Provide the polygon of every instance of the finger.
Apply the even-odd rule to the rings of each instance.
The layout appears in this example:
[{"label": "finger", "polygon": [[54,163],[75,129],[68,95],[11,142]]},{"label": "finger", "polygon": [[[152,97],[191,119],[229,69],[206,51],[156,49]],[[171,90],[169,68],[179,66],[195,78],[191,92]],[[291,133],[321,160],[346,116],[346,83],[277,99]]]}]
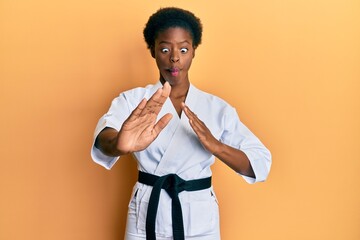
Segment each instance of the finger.
[{"label": "finger", "polygon": [[199,132],[202,122],[197,116],[195,113],[190,110],[191,109],[184,104],[186,103],[182,103],[182,107],[185,114],[188,117],[189,121],[189,122],[194,131],[197,133]]},{"label": "finger", "polygon": [[199,137],[202,135],[206,134],[206,133],[208,130],[207,126],[205,125],[203,121],[201,121],[195,113],[190,110],[190,108],[183,103],[184,110],[186,115],[188,116],[190,125],[194,131]]},{"label": "finger", "polygon": [[155,123],[154,130],[157,136],[164,128],[165,128],[172,118],[174,116],[170,113],[165,114],[156,124]]},{"label": "finger", "polygon": [[190,108],[186,105],[184,104],[186,103],[182,103],[183,110],[188,118],[190,119],[188,120],[199,120],[196,114],[190,110]]},{"label": "finger", "polygon": [[163,105],[169,96],[170,94],[171,88],[169,84],[169,83],[166,82],[163,87],[158,89],[148,101],[145,108],[142,112],[141,115],[149,114],[149,113],[157,115],[160,111]]},{"label": "finger", "polygon": [[191,118],[190,113],[191,112],[189,108],[186,106],[184,102],[182,102],[181,105],[182,109],[186,116],[190,119]]},{"label": "finger", "polygon": [[166,81],[162,88],[158,89],[158,91],[151,97],[149,101],[151,101],[150,100],[158,103],[163,104],[169,96],[171,91],[171,87],[169,83],[167,82]]},{"label": "finger", "polygon": [[171,91],[171,87],[169,83],[167,82],[166,81],[162,88],[158,89],[158,90],[150,99],[150,100],[158,103],[163,104],[169,96]]},{"label": "finger", "polygon": [[147,102],[148,101],[144,98],[145,99],[142,99],[140,103],[138,105],[132,112],[129,117],[129,119],[136,117],[138,117],[141,113],[145,107]]},{"label": "finger", "polygon": [[199,136],[202,134],[203,134],[203,127],[199,121],[193,120],[190,119],[189,121],[191,126],[195,133]]},{"label": "finger", "polygon": [[165,82],[164,86],[163,84],[163,95],[167,96],[168,97],[169,96],[171,91],[171,87],[169,83],[168,82]]}]

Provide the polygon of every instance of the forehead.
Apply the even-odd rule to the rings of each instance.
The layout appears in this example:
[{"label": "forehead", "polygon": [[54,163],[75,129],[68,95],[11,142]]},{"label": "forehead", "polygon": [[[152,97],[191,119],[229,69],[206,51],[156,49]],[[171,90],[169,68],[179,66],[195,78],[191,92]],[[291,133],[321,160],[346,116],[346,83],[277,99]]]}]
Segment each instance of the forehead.
[{"label": "forehead", "polygon": [[191,33],[186,29],[185,28],[177,27],[171,27],[159,32],[158,33],[155,39],[155,43],[159,43],[166,42],[173,43],[173,42],[177,43],[184,42],[190,42],[188,43],[192,44],[193,40]]}]

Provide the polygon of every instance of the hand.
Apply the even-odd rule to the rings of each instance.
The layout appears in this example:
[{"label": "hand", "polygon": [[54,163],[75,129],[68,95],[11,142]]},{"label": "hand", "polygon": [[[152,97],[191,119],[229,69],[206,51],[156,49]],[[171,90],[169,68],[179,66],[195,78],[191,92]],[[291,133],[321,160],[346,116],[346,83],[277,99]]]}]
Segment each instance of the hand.
[{"label": "hand", "polygon": [[182,108],[186,115],[189,119],[190,124],[192,128],[198,137],[198,138],[204,147],[206,149],[219,159],[229,166],[231,168],[237,172],[244,175],[255,178],[255,174],[253,170],[249,160],[245,153],[238,149],[229,146],[220,142],[212,135],[210,131],[202,121],[182,102]]},{"label": "hand", "polygon": [[205,124],[198,118],[196,114],[189,109],[190,108],[184,104],[186,103],[182,103],[182,108],[189,120],[191,126],[201,143],[204,147],[206,149],[213,154],[214,154],[219,151],[219,146],[220,142],[215,138]]},{"label": "hand", "polygon": [[143,99],[139,104],[133,111],[128,118],[124,123],[117,136],[116,148],[121,154],[125,154],[137,151],[143,150],[153,142],[162,130],[168,124],[172,117],[172,114],[168,113],[161,118],[157,123],[156,121],[157,117],[163,105],[170,94],[171,90],[170,84],[166,82],[163,87],[158,89],[149,100]]}]

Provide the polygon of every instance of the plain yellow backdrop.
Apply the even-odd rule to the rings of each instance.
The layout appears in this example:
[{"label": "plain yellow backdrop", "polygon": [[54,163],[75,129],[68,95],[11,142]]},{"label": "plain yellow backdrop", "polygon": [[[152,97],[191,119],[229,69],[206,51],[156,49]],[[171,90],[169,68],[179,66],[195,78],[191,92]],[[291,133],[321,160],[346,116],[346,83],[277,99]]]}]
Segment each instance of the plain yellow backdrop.
[{"label": "plain yellow backdrop", "polygon": [[273,165],[268,182],[250,185],[219,161],[213,166],[214,184],[220,203],[222,240],[246,239],[251,240],[360,240],[360,4],[359,0],[265,1],[228,0],[218,1],[186,0],[181,1],[61,0],[0,0],[0,102],[1,116],[0,139],[0,240],[114,240],[123,238],[127,207],[131,189],[136,179],[136,163],[131,157],[122,158],[110,172],[92,162],[90,152],[93,131],[97,121],[108,108],[111,100],[123,90],[156,82],[158,78],[156,66],[143,41],[142,30],[150,14],[165,6],[179,6],[190,10],[200,17],[204,25],[203,42],[197,50],[190,75],[191,82],[200,88],[223,98],[237,108],[240,118],[264,143],[273,153]]}]

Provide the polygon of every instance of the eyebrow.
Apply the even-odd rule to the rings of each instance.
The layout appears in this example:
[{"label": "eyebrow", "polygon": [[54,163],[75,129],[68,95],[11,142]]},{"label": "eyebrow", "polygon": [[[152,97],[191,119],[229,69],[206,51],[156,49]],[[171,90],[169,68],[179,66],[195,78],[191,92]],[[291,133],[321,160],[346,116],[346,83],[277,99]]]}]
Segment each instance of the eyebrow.
[{"label": "eyebrow", "polygon": [[[159,44],[171,44],[171,42],[166,41],[163,41],[159,42]],[[190,42],[186,40],[183,41],[176,44],[181,44],[186,43],[190,44]]]}]

